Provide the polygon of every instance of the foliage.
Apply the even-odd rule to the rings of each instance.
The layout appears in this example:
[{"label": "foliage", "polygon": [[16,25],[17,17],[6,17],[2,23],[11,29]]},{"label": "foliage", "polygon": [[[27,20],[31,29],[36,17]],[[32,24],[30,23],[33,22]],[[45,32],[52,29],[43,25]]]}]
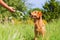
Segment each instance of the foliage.
[{"label": "foliage", "polygon": [[59,18],[60,13],[59,9],[60,10],[59,6],[60,8],[60,3],[58,1],[54,0],[50,0],[48,3],[47,1],[43,7],[44,8],[43,13],[43,18],[47,20],[47,21],[51,21],[50,20]]},{"label": "foliage", "polygon": [[[10,0],[4,0],[8,5],[14,7],[15,9],[20,11],[24,13],[27,9],[24,2],[21,0],[12,0],[14,1]],[[9,17],[7,18],[12,17],[16,17],[14,18],[20,19],[21,14],[20,16],[19,14],[21,13],[18,12],[12,13],[8,11],[8,10],[4,8],[0,5],[0,15],[2,15],[1,19],[2,18],[3,20],[3,17],[5,21],[5,17]]]}]

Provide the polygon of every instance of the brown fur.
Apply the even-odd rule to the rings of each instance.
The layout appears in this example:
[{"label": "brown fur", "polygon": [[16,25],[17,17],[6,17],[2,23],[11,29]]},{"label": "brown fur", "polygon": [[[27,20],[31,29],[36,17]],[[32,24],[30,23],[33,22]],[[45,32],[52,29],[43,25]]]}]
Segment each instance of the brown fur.
[{"label": "brown fur", "polygon": [[39,11],[34,11],[31,13],[31,17],[34,19],[34,23],[35,27],[34,28],[35,36],[34,40],[37,40],[37,36],[41,34],[42,34],[43,38],[44,37],[45,31],[45,25],[42,20],[42,13]]}]

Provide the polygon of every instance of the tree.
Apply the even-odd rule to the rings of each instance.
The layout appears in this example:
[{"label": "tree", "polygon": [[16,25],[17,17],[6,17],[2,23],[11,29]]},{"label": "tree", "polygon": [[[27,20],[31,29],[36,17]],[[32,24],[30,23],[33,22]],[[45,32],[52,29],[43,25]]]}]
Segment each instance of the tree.
[{"label": "tree", "polygon": [[59,17],[59,13],[60,7],[59,9],[60,5],[59,6],[60,3],[58,1],[54,0],[49,0],[51,1],[46,2],[44,6],[43,5],[44,10],[43,14],[45,15],[43,17],[48,21],[53,20],[51,19],[55,19]]}]

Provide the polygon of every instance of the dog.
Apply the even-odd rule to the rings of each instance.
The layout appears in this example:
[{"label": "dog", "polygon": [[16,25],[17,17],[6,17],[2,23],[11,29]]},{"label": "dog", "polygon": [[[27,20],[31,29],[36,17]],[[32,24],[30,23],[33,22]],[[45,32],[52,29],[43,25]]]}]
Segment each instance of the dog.
[{"label": "dog", "polygon": [[42,12],[40,11],[34,11],[32,12],[31,13],[31,18],[35,19],[34,20],[34,25],[35,25],[34,29],[35,35],[34,40],[37,40],[37,37],[41,34],[44,39],[45,31],[46,31],[45,26],[45,25],[42,20]]}]

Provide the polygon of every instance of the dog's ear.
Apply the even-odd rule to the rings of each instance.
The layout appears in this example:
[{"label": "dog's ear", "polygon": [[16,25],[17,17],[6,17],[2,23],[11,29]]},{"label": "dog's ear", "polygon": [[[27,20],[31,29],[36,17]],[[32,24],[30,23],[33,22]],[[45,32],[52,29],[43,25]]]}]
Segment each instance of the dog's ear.
[{"label": "dog's ear", "polygon": [[42,17],[42,12],[39,11],[38,14],[38,16]]}]

